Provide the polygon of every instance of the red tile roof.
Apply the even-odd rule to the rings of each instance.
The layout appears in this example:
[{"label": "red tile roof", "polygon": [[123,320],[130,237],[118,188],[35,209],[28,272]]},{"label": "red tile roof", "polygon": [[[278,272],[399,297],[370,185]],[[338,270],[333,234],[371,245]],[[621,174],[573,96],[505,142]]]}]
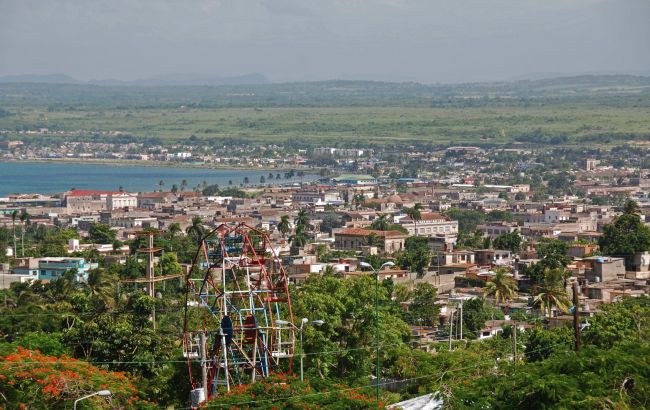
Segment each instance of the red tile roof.
[{"label": "red tile roof", "polygon": [[374,233],[376,235],[382,237],[404,237],[409,236],[398,231],[383,231],[366,229],[356,228],[346,228],[336,234],[359,236],[367,236]]},{"label": "red tile roof", "polygon": [[71,190],[66,193],[66,196],[84,196],[105,195],[128,194],[128,193],[116,191],[91,190],[78,190],[74,189],[76,190]]}]

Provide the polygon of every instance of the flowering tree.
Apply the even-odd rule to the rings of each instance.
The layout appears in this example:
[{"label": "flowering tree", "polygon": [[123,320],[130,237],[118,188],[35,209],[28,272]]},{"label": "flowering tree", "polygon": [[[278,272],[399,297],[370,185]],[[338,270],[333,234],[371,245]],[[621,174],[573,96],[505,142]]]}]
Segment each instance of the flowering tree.
[{"label": "flowering tree", "polygon": [[100,390],[110,390],[112,394],[108,397],[96,396],[88,399],[87,405],[92,403],[93,408],[130,409],[142,409],[157,408],[154,404],[141,399],[138,390],[124,373],[107,371],[85,362],[63,355],[59,357],[47,356],[36,350],[28,350],[18,346],[16,351],[0,359],[0,408],[41,409],[70,408],[75,399]]},{"label": "flowering tree", "polygon": [[316,391],[308,382],[301,382],[295,375],[291,376],[277,374],[253,384],[233,386],[230,392],[215,397],[211,400],[203,403],[205,408],[224,409],[289,409],[293,410],[302,409],[324,408],[338,410],[351,410],[384,409],[387,404],[375,401],[372,392],[364,392],[362,388],[354,388],[338,385]]}]

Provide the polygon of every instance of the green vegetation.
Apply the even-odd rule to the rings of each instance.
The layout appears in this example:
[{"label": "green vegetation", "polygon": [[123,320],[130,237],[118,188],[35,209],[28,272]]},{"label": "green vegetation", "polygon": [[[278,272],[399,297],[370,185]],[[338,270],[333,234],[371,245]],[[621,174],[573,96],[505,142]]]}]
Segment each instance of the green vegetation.
[{"label": "green vegetation", "polygon": [[626,213],[616,218],[612,224],[608,224],[603,227],[603,235],[599,240],[599,244],[603,253],[610,255],[625,255],[629,256],[637,252],[643,252],[650,249],[650,228],[647,227],[636,213],[638,210],[638,205],[633,201],[628,201],[625,207]]},{"label": "green vegetation", "polygon": [[[304,146],[320,145],[325,137],[335,145],[436,144],[480,144],[487,145],[520,142],[528,144],[560,144],[584,141],[600,143],[646,139],[650,128],[650,80],[642,77],[610,76],[585,77],[528,82],[442,86],[361,82],[298,83],[232,87],[106,87],[84,85],[0,84],[0,106],[5,114],[0,116],[0,129],[17,130],[46,128],[56,131],[90,130],[79,138],[106,140],[132,136],[143,140],[196,142],[206,140],[221,144],[236,143],[282,142]],[[95,134],[95,132],[119,131],[129,135],[118,137]],[[56,143],[60,138],[51,136],[47,139]]]},{"label": "green vegetation", "polygon": [[650,298],[645,296],[640,298],[626,298],[623,302],[604,306],[604,312],[596,315],[585,335],[586,346],[578,353],[571,351],[571,331],[567,328],[548,330],[536,329],[529,333],[525,354],[528,362],[504,365],[487,372],[481,372],[479,376],[457,384],[452,389],[449,402],[452,408],[523,409],[541,409],[558,408],[571,409],[594,408],[647,408],[650,403],[650,399],[647,393],[650,388],[650,347],[648,340],[650,309]]}]

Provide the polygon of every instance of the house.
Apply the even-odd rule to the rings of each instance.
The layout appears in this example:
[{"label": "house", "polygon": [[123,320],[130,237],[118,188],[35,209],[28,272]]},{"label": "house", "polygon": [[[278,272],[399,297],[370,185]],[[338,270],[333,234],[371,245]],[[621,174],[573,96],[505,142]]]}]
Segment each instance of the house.
[{"label": "house", "polygon": [[77,272],[76,280],[80,282],[87,280],[89,271],[98,267],[98,263],[92,263],[87,261],[83,258],[65,257],[46,257],[44,258],[17,258],[13,273],[19,275],[27,275],[37,280],[45,280],[49,281],[56,280],[64,275],[66,271],[73,270]]},{"label": "house", "polygon": [[377,185],[377,180],[370,175],[362,174],[357,175],[349,174],[344,174],[332,179],[337,185]]},{"label": "house", "polygon": [[377,238],[378,242],[377,246],[383,249],[387,253],[392,253],[404,249],[405,240],[409,236],[398,231],[382,231],[357,228],[346,228],[334,233],[335,239],[335,248],[341,250],[361,250],[368,246],[368,237],[374,234]]},{"label": "house", "polygon": [[507,250],[484,249],[480,249],[475,251],[476,259],[476,264],[483,266],[490,265],[488,266],[497,265],[506,266],[510,265],[511,261],[511,252]]},{"label": "house", "polygon": [[599,256],[595,256],[582,259],[581,263],[585,269],[585,277],[590,283],[597,282],[595,283],[601,282],[612,281],[625,276],[625,262],[624,258],[605,257]]},{"label": "house", "polygon": [[477,228],[478,230],[482,231],[484,236],[488,237],[492,240],[496,239],[500,235],[513,232],[518,230],[519,228],[518,224],[514,222],[513,223],[501,222],[495,222],[478,225]]},{"label": "house", "polygon": [[458,232],[458,221],[452,220],[448,217],[435,212],[422,212],[420,220],[415,221],[408,216],[400,218],[399,223],[402,226],[407,229],[410,235],[414,235],[430,237],[439,235],[456,236]]},{"label": "house", "polygon": [[105,210],[108,208],[108,197],[114,195],[123,195],[120,192],[92,190],[72,190],[65,193],[64,197],[65,199],[65,205],[69,213],[70,212],[97,212]]},{"label": "house", "polygon": [[138,200],[136,196],[131,194],[125,193],[119,193],[115,194],[108,195],[107,202],[107,209],[112,210],[128,208],[137,208]]}]

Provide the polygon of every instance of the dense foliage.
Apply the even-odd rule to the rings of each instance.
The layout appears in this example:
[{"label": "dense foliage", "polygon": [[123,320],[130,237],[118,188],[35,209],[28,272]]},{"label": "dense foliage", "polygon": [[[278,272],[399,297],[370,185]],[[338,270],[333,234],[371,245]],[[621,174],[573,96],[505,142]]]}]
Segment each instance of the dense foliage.
[{"label": "dense foliage", "polygon": [[142,398],[143,394],[134,384],[132,379],[120,372],[110,372],[65,355],[58,357],[44,355],[36,350],[29,350],[19,347],[13,352],[0,358],[0,406],[10,404],[11,408],[34,409],[69,408],[76,398],[101,390],[109,390],[111,394],[110,398],[96,396],[87,400],[96,408],[129,409],[156,409],[156,406]]}]

